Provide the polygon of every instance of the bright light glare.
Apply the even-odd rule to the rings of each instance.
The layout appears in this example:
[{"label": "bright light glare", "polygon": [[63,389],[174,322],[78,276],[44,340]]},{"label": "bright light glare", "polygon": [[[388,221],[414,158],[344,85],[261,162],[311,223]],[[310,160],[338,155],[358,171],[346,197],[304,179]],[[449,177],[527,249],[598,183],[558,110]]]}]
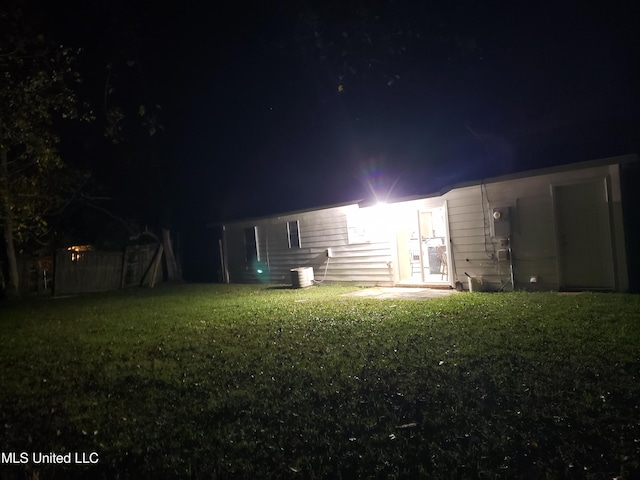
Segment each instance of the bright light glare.
[{"label": "bright light glare", "polygon": [[384,225],[388,226],[389,222],[393,222],[393,216],[392,205],[388,204],[383,201],[378,201],[376,204],[369,208],[370,221],[380,226]]},{"label": "bright light glare", "polygon": [[395,188],[400,179],[402,172],[398,172],[395,176],[389,168],[389,161],[382,156],[378,158],[370,158],[364,161],[361,166],[361,171],[359,177],[362,181],[363,185],[367,187],[371,194],[371,198],[376,201],[386,201],[395,196],[394,193]]}]

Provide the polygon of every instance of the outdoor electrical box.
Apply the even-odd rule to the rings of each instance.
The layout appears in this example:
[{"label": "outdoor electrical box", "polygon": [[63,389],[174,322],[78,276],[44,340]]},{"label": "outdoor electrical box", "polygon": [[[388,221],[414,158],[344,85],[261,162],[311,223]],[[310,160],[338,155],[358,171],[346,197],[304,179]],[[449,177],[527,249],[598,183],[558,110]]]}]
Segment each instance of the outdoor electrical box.
[{"label": "outdoor electrical box", "polygon": [[332,252],[331,248],[327,248],[326,251],[326,256],[327,258],[331,258],[332,256]]},{"label": "outdoor electrical box", "polygon": [[507,261],[510,259],[509,250],[507,249],[498,249],[496,252],[496,259],[499,261]]},{"label": "outdoor electrical box", "polygon": [[491,210],[491,217],[490,221],[491,229],[491,236],[495,238],[508,238],[511,234],[511,228],[509,206],[504,207],[496,207]]}]

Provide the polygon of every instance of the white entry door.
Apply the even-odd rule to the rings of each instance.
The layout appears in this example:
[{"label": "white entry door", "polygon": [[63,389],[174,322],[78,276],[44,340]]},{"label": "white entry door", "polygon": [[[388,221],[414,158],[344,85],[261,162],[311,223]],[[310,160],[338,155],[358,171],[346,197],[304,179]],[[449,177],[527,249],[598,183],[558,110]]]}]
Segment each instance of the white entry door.
[{"label": "white entry door", "polygon": [[557,186],[553,188],[557,241],[560,288],[564,290],[599,289],[607,290],[615,288],[610,220],[609,215],[608,190],[605,179],[597,179],[588,182]]}]

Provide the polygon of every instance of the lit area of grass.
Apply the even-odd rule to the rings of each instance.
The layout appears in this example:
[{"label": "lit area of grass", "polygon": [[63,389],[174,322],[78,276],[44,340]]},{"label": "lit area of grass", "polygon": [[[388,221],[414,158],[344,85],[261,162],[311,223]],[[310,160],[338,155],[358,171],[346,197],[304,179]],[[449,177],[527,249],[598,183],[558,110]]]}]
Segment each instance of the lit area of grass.
[{"label": "lit area of grass", "polygon": [[187,285],[172,287],[0,305],[0,452],[98,453],[96,464],[0,464],[1,478],[443,478],[636,478],[640,473],[640,296],[611,294],[560,295],[552,293],[461,294],[423,301],[366,299],[340,296],[354,287],[324,286],[301,290],[239,285]]}]

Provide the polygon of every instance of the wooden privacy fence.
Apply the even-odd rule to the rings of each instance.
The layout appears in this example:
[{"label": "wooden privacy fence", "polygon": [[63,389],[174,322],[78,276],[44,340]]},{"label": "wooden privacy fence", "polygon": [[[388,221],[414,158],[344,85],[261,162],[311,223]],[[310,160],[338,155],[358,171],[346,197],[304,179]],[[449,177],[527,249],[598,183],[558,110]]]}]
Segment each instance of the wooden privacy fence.
[{"label": "wooden privacy fence", "polygon": [[140,245],[128,246],[125,250],[124,255],[121,286],[123,288],[142,285],[144,282],[148,283],[154,273],[157,264],[156,257],[162,254],[161,245],[149,244],[147,245]]},{"label": "wooden privacy fence", "polygon": [[79,253],[66,250],[59,250],[56,254],[54,288],[55,295],[61,295],[94,292],[112,290],[120,288],[121,284],[123,257],[123,252],[86,251]]},{"label": "wooden privacy fence", "polygon": [[67,250],[59,250],[56,254],[54,272],[54,295],[64,295],[105,291],[146,284],[153,286],[157,276],[162,252],[161,245],[151,244],[149,245],[134,245],[126,247],[125,252],[103,251],[86,251],[78,252]]},{"label": "wooden privacy fence", "polygon": [[39,295],[51,295],[53,286],[54,256],[40,256],[36,257],[24,256],[17,257],[18,262],[20,295],[24,297]]}]

